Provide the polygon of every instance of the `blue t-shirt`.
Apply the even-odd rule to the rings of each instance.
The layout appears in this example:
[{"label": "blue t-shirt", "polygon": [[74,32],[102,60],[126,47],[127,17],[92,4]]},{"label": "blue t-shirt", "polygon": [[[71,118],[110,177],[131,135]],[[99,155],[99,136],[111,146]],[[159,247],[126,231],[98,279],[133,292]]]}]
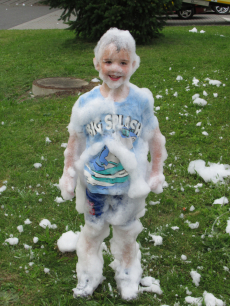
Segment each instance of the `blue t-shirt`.
[{"label": "blue t-shirt", "polygon": [[151,133],[158,124],[157,120],[153,113],[153,98],[150,91],[131,85],[129,93],[126,99],[121,102],[114,102],[102,96],[98,87],[81,96],[74,106],[73,109],[70,123],[68,128],[70,132],[77,132],[80,137],[86,137],[86,149],[83,154],[84,158],[84,176],[86,181],[87,187],[91,193],[112,194],[122,194],[127,193],[130,185],[130,172],[135,171],[135,167],[143,167],[143,156],[147,163],[147,154],[144,143],[147,143],[148,138]]}]

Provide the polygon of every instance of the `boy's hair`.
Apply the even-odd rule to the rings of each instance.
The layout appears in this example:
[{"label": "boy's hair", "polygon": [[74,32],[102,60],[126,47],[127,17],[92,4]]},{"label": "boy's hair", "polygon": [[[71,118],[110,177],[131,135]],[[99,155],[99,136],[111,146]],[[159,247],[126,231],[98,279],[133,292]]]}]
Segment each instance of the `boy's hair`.
[{"label": "boy's hair", "polygon": [[135,65],[134,65],[132,73],[134,73],[139,66],[140,62],[140,58],[136,53],[136,45],[135,41],[133,37],[128,30],[120,30],[116,28],[110,28],[100,39],[94,49],[95,58],[94,63],[95,67],[99,64],[102,54],[106,46],[113,44],[117,47],[117,52],[120,52],[120,50],[127,50],[130,54],[130,59],[132,62],[135,61]]}]

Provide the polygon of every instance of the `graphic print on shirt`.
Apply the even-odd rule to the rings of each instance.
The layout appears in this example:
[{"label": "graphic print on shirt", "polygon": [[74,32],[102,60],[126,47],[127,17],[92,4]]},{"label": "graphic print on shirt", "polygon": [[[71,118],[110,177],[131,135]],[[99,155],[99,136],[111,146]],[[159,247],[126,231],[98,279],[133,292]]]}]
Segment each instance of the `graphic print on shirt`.
[{"label": "graphic print on shirt", "polygon": [[[112,129],[115,130],[120,127],[127,127],[125,128],[130,129],[135,130],[132,132],[138,136],[139,136],[141,132],[142,128],[142,124],[137,120],[132,120],[130,116],[125,117],[125,119],[123,115],[107,114],[109,115],[106,115],[104,120],[106,124],[105,128],[104,129],[108,131]],[[92,121],[88,124],[86,126],[86,131],[89,135],[94,136],[98,133],[101,134],[103,133],[103,126],[101,121],[97,121]]]},{"label": "graphic print on shirt", "polygon": [[[115,155],[111,153],[106,145],[105,145],[101,151],[95,156],[85,165],[85,169],[84,173],[86,178],[87,183],[103,188],[110,187],[118,183],[126,183],[129,179],[129,175],[122,165],[119,159]],[[115,130],[117,126],[122,127],[119,131],[120,140],[123,145],[130,150],[133,148],[133,144],[141,133],[142,124],[136,120],[131,120],[130,116],[126,117],[124,120],[122,115],[106,115],[105,118],[105,122],[106,124],[105,129],[109,130],[111,129]],[[97,132],[98,133],[102,133],[103,127],[102,122],[92,122],[86,126],[86,130],[91,136],[95,136]]]}]

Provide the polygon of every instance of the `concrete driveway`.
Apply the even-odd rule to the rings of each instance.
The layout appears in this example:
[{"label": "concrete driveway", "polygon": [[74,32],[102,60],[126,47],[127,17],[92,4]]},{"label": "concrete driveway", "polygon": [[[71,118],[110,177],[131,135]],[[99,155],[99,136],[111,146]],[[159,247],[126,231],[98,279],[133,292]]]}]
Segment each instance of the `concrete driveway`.
[{"label": "concrete driveway", "polygon": [[[47,6],[37,4],[38,0],[0,0],[0,29],[9,29],[13,27],[27,22],[46,15],[56,11],[58,10],[56,9],[49,10],[49,6]],[[60,16],[59,14],[57,20]]]}]

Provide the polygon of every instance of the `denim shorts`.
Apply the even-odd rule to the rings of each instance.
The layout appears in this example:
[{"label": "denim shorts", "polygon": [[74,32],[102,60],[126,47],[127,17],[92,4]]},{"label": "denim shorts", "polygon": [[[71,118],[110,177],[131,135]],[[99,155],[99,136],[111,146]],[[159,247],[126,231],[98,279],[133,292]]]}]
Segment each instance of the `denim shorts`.
[{"label": "denim shorts", "polygon": [[106,206],[110,203],[110,204],[113,203],[113,207],[112,205],[111,208],[112,210],[117,208],[118,205],[122,205],[122,203],[124,200],[124,195],[109,195],[103,194],[91,193],[87,188],[86,191],[86,197],[88,206],[88,210],[89,214],[96,217],[97,218],[101,216],[106,210]]},{"label": "denim shorts", "polygon": [[143,209],[145,205],[145,198],[139,199],[130,199],[127,194],[121,195],[112,195],[92,193],[86,188],[86,196],[85,219],[86,221],[91,223],[100,223],[104,224],[106,222],[112,225],[126,225],[135,220],[139,214]]}]

